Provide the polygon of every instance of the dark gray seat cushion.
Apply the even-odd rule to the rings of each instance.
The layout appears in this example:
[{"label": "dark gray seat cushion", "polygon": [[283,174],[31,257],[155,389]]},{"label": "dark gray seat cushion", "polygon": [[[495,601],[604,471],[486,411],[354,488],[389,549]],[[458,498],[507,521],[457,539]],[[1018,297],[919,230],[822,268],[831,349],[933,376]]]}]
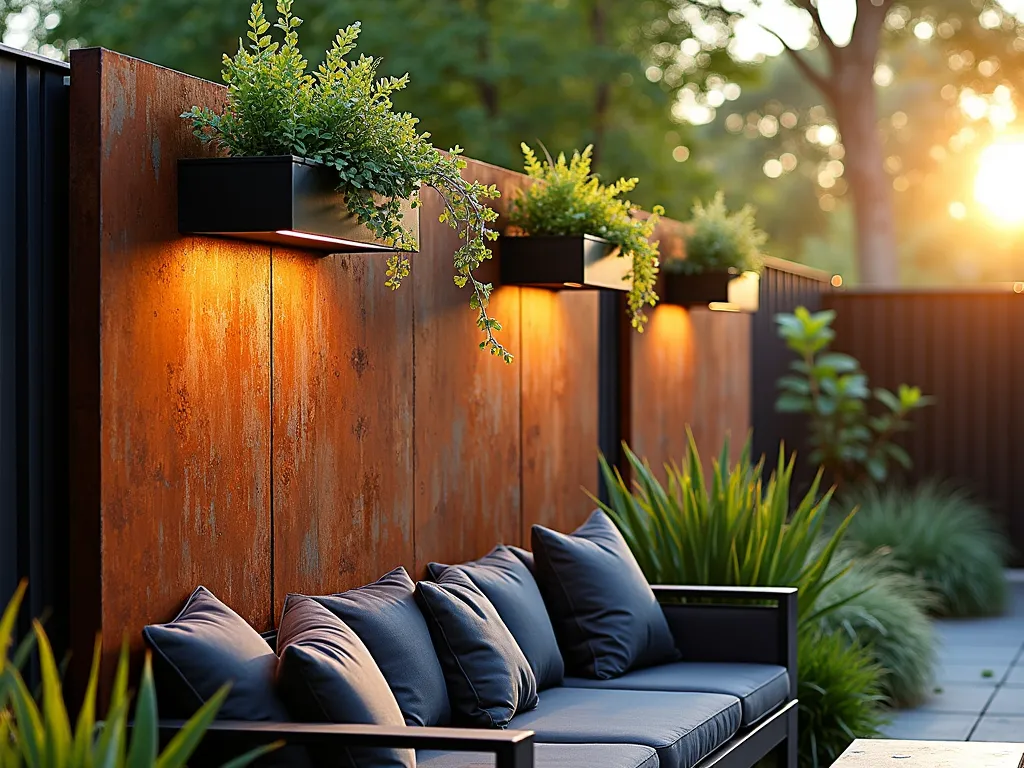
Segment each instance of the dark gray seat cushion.
[{"label": "dark gray seat cushion", "polygon": [[610,518],[603,511],[595,510],[584,524],[569,536],[537,525],[532,528],[534,574],[543,596],[564,657],[567,675],[603,679],[618,677],[629,670],[679,660],[679,654],[662,609],[626,542]]},{"label": "dark gray seat cushion", "polygon": [[564,674],[564,663],[544,601],[532,574],[521,560],[505,546],[500,545],[479,560],[453,566],[430,563],[427,568],[433,578],[438,580],[448,568],[455,568],[464,572],[490,601],[524,653],[535,675],[539,691],[561,684]]},{"label": "dark gray seat cushion", "polygon": [[742,711],[742,726],[751,725],[788,700],[790,683],[785,667],[770,665],[729,663],[679,662],[633,671],[612,680],[596,680],[584,678],[566,678],[565,687],[613,689],[649,691],[698,692],[729,694],[740,699]]},{"label": "dark gray seat cushion", "polygon": [[[277,672],[277,686],[291,714],[300,722],[405,726],[404,719],[393,694],[369,651],[354,631],[327,609],[311,598],[299,595],[287,595],[278,635],[279,662]],[[414,752],[408,749],[308,747],[308,751],[316,765],[372,766],[376,768],[414,768]]]},{"label": "dark gray seat cushion", "polygon": [[[652,748],[636,745],[611,745],[535,744],[534,768],[659,768],[657,753]],[[417,768],[495,768],[495,758],[493,754],[426,751],[418,751],[416,755]]]},{"label": "dark gray seat cushion", "polygon": [[415,599],[415,585],[403,567],[393,570],[374,583],[339,594],[314,598],[351,628],[366,645],[395,696],[408,726],[441,726],[451,724],[451,714],[443,671],[435,653],[428,628]]},{"label": "dark gray seat cushion", "polygon": [[423,611],[446,682],[454,721],[458,724],[503,729],[515,714],[535,707],[537,700],[536,678],[523,652],[491,603],[463,571],[449,568],[437,582],[421,581],[416,585],[416,599]]},{"label": "dark gray seat cushion", "polygon": [[509,724],[510,729],[534,730],[537,742],[584,744],[638,744],[657,750],[661,768],[689,768],[729,740],[738,730],[741,719],[740,701],[735,697],[721,694],[661,692],[571,688],[561,687],[545,691],[536,709],[516,716]]}]

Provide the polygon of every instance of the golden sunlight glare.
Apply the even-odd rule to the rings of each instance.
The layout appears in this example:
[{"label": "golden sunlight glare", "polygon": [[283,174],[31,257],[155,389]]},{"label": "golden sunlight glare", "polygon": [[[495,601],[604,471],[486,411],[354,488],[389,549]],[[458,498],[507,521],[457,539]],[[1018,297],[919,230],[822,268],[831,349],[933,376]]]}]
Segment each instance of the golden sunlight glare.
[{"label": "golden sunlight glare", "polygon": [[981,153],[974,188],[975,199],[989,210],[994,217],[1006,223],[1024,223],[1024,138],[1018,137],[1012,140],[1004,140],[992,144]]}]

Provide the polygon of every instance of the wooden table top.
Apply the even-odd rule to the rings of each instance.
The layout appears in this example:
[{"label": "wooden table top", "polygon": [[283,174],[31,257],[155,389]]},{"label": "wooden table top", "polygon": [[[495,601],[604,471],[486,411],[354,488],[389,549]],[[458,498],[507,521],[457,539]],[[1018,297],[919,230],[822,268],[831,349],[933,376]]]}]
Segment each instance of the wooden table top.
[{"label": "wooden table top", "polygon": [[834,768],[1024,768],[1024,743],[952,742],[867,739],[855,740],[832,767]]}]

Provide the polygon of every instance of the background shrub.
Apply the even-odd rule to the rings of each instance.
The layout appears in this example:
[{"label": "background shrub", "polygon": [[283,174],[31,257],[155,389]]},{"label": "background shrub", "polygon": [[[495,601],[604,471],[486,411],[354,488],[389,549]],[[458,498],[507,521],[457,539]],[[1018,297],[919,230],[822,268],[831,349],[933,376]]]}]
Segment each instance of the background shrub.
[{"label": "background shrub", "polygon": [[819,599],[836,607],[820,616],[819,627],[829,633],[836,633],[864,648],[882,669],[880,683],[882,692],[894,706],[909,707],[918,705],[931,692],[936,656],[936,636],[927,612],[933,601],[932,595],[919,579],[893,568],[888,561],[892,558],[881,556],[853,559],[849,552],[841,551],[833,561],[831,569],[847,571],[840,578],[829,584]]},{"label": "background shrub", "polygon": [[845,503],[860,505],[860,510],[847,530],[846,543],[855,554],[866,555],[874,552],[891,553],[891,565],[912,576],[919,577],[935,595],[933,611],[939,615],[959,617],[998,614],[1005,608],[1007,592],[1003,566],[1009,552],[1009,544],[997,528],[988,510],[963,490],[929,481],[913,489],[868,487],[844,495]]},{"label": "background shrub", "polygon": [[879,728],[887,721],[882,706],[884,699],[881,688],[882,671],[869,652],[838,633],[807,631],[801,633],[798,664],[799,732],[799,768],[824,768],[831,765],[855,738],[872,738],[880,735]]}]

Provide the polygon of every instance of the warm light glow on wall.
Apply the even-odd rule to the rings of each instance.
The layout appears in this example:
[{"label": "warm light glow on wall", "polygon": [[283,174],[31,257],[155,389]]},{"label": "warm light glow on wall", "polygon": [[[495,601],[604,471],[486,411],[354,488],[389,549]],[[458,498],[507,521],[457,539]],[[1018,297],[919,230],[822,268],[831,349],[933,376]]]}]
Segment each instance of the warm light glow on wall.
[{"label": "warm light glow on wall", "polygon": [[647,311],[650,319],[643,336],[649,336],[655,349],[663,350],[691,344],[693,333],[691,318],[690,314],[684,307],[666,304],[659,304],[655,309]]}]

